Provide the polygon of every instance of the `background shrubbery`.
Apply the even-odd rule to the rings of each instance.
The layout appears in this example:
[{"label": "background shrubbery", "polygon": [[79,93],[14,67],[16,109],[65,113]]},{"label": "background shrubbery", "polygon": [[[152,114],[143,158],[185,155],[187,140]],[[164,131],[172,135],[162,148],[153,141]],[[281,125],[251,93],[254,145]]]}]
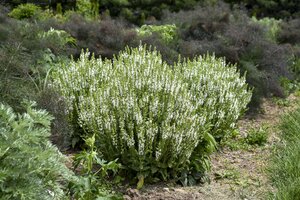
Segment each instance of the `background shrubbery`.
[{"label": "background shrubbery", "polygon": [[231,5],[237,4],[241,4],[245,6],[249,10],[250,14],[255,16],[262,17],[271,17],[282,18],[295,17],[299,17],[300,13],[300,6],[298,1],[296,0],[287,0],[283,1],[273,0],[225,0],[225,2],[227,2],[231,3]]},{"label": "background shrubbery", "polygon": [[0,17],[0,98],[1,102],[9,104],[17,112],[23,112],[24,108],[20,105],[23,99],[35,100],[39,103],[39,107],[45,108],[53,114],[56,118],[53,122],[53,127],[52,132],[56,142],[60,143],[62,148],[66,144],[62,138],[67,138],[70,131],[66,131],[67,127],[66,114],[64,117],[64,112],[63,103],[60,99],[60,97],[48,88],[49,78],[48,76],[55,64],[67,59],[67,53],[71,47],[74,47],[74,39],[66,32],[59,30],[54,30],[44,29],[39,24],[35,24],[24,21],[20,21],[9,18],[1,12]]},{"label": "background shrubbery", "polygon": [[208,52],[214,52],[218,56],[225,56],[228,62],[237,64],[242,73],[247,72],[247,82],[254,87],[254,92],[251,104],[251,108],[258,108],[262,97],[278,96],[283,97],[285,93],[284,89],[280,83],[281,78],[284,77],[291,80],[293,77],[289,69],[292,63],[293,56],[293,52],[289,45],[277,44],[274,40],[274,29],[279,31],[279,27],[274,28],[277,24],[273,26],[264,26],[248,17],[243,11],[239,10],[232,12],[228,5],[221,3],[211,7],[199,7],[192,11],[182,11],[178,13],[166,13],[165,23],[175,22],[179,28],[181,33],[178,45],[178,50],[183,56],[190,57]]}]

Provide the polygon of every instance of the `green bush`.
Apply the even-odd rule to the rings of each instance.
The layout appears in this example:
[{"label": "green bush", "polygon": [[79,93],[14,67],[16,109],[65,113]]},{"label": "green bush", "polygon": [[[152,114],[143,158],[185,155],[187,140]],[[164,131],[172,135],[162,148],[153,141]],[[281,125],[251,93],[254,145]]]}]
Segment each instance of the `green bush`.
[{"label": "green bush", "polygon": [[209,56],[191,61],[185,61],[172,67],[163,62],[160,54],[156,51],[148,51],[145,47],[139,46],[139,48],[131,49],[127,48],[112,60],[106,60],[90,58],[89,53],[83,53],[78,62],[73,61],[68,65],[64,65],[53,75],[55,79],[54,84],[58,86],[69,104],[73,119],[77,120],[81,128],[85,130],[85,134],[96,134],[96,144],[105,159],[109,161],[118,158],[121,163],[139,176],[141,182],[145,176],[159,176],[165,179],[176,176],[189,167],[189,163],[195,163],[200,160],[199,168],[204,169],[204,160],[214,147],[215,141],[209,132],[212,128],[219,133],[218,129],[228,130],[234,126],[235,121],[250,99],[251,95],[247,90],[244,77],[240,78],[235,67],[227,66],[224,60]]},{"label": "green bush", "polygon": [[13,18],[20,19],[25,19],[30,18],[39,14],[42,12],[42,9],[34,4],[29,3],[27,4],[21,4],[10,12],[8,15]]},{"label": "green bush", "polygon": [[72,174],[64,164],[65,159],[63,155],[59,152],[57,148],[51,144],[48,138],[50,135],[50,121],[53,119],[45,111],[32,108],[32,103],[27,106],[27,112],[21,115],[16,115],[10,107],[0,104],[0,199],[11,199],[15,200],[28,199],[63,199],[66,195],[66,183],[71,180]]},{"label": "green bush", "polygon": [[276,42],[277,40],[278,35],[280,31],[280,25],[282,22],[282,20],[277,20],[273,18],[269,18],[267,17],[260,19],[255,18],[257,17],[252,17],[252,20],[256,23],[262,25],[266,30],[266,37],[270,40]]},{"label": "green bush", "polygon": [[60,47],[63,47],[68,44],[76,45],[76,39],[71,36],[70,34],[63,30],[58,30],[51,28],[46,32],[39,33],[39,38],[43,39],[44,40],[55,40]]},{"label": "green bush", "polygon": [[169,43],[173,41],[178,37],[177,34],[177,29],[175,25],[159,25],[161,26],[155,25],[143,25],[141,28],[137,29],[137,31],[138,35],[143,37],[147,36],[151,36],[153,33],[157,33],[161,38],[164,42]]},{"label": "green bush", "polygon": [[76,11],[84,16],[88,18],[94,18],[94,19],[98,17],[99,13],[99,2],[96,0],[77,0],[76,3]]}]

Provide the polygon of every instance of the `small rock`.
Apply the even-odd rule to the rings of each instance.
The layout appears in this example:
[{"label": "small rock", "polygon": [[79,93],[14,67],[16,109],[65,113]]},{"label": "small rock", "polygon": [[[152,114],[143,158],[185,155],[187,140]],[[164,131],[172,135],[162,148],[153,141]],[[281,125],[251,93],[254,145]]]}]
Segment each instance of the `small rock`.
[{"label": "small rock", "polygon": [[138,190],[136,189],[128,188],[126,191],[126,195],[127,195],[132,198],[136,197],[140,197],[141,196]]},{"label": "small rock", "polygon": [[186,191],[182,189],[177,188],[173,190],[176,192],[183,193],[188,193]]},{"label": "small rock", "polygon": [[127,195],[123,195],[123,199],[126,200],[131,200],[131,197]]},{"label": "small rock", "polygon": [[169,188],[163,188],[163,191],[166,192],[170,192]]}]

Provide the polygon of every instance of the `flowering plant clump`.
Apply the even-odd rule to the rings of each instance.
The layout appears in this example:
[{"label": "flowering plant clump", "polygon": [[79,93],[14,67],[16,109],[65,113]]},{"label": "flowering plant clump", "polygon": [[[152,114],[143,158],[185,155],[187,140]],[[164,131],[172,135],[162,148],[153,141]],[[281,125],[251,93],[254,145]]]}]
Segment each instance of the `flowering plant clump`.
[{"label": "flowering plant clump", "polygon": [[[243,98],[243,103],[238,102],[242,94],[249,95],[244,78],[240,79],[236,69],[226,68],[223,60],[219,60],[212,57],[198,58],[193,61],[185,61],[172,67],[163,62],[161,56],[156,50],[150,52],[144,47],[140,46],[133,49],[127,49],[111,60],[96,59],[88,53],[83,53],[78,61],[73,61],[68,65],[64,66],[54,73],[54,84],[59,87],[61,92],[70,105],[70,114],[76,112],[78,123],[84,130],[86,134],[95,134],[97,138],[96,145],[106,160],[113,160],[118,158],[123,165],[137,173],[140,178],[149,175],[159,174],[164,178],[169,178],[172,171],[173,176],[182,172],[192,162],[190,158],[204,158],[210,151],[215,143],[214,139],[208,131],[215,125],[211,122],[218,122],[218,127],[226,126],[222,120],[232,119],[228,126],[232,125],[246,105],[247,98]],[[236,98],[232,96],[234,91],[229,89],[234,86],[239,90]],[[215,104],[222,102],[230,107],[226,109]],[[211,77],[215,71],[221,79],[218,83],[216,78]],[[230,110],[230,118],[226,116]],[[238,116],[231,117],[234,113]],[[223,94],[227,97],[219,97]],[[212,119],[217,116],[218,120]]]},{"label": "flowering plant clump", "polygon": [[211,124],[210,133],[218,140],[222,139],[226,134],[236,128],[236,121],[246,109],[247,104],[250,102],[252,94],[248,91],[245,76],[240,77],[236,66],[226,64],[225,60],[221,58],[217,58],[214,56],[201,56],[197,57],[192,60],[186,60],[183,62],[176,65],[176,68],[181,69],[185,82],[189,83],[189,88],[192,93],[193,101],[199,115],[204,115],[206,118],[206,122]]}]

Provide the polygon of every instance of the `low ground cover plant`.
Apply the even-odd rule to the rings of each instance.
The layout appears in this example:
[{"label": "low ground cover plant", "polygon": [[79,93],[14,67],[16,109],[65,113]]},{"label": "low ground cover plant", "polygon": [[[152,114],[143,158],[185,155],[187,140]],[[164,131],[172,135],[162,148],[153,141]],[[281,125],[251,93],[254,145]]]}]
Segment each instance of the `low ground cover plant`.
[{"label": "low ground cover plant", "polygon": [[71,116],[83,130],[78,137],[84,137],[92,134],[96,135],[96,145],[103,158],[110,161],[118,158],[121,164],[130,172],[139,178],[139,185],[148,177],[178,178],[183,171],[192,168],[190,164],[195,165],[199,173],[207,170],[205,163],[209,155],[216,145],[215,138],[222,138],[226,131],[235,127],[235,122],[245,108],[251,97],[251,93],[247,88],[244,75],[241,77],[234,66],[227,66],[224,60],[209,56],[196,58],[191,61],[182,61],[172,67],[162,61],[161,55],[156,51],[147,50],[147,47],[140,46],[136,48],[128,48],[119,54],[112,60],[96,59],[88,53],[82,53],[80,59],[63,66],[53,74],[55,84],[68,103]]}]

